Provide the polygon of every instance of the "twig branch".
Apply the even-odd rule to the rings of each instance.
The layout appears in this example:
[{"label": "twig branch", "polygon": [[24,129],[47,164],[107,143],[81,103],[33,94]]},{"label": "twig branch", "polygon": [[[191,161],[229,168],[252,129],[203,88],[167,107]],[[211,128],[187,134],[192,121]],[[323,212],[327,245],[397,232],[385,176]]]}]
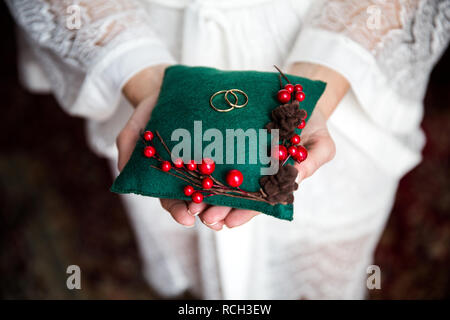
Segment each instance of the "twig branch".
[{"label": "twig branch", "polygon": [[[154,165],[149,166],[153,168],[169,174],[199,188],[201,188],[200,192],[210,192],[211,194],[207,196],[216,195],[222,195],[236,198],[249,199],[268,203],[272,205],[274,204],[265,199],[266,195],[262,191],[256,192],[248,192],[238,188],[237,189],[228,187],[218,180],[211,175],[208,175],[213,181],[216,184],[210,189],[203,190],[202,183],[203,176],[199,173],[181,168],[171,167],[175,172],[168,171],[164,171],[160,168]],[[163,146],[171,158],[172,155],[170,150],[157,130],[155,133]],[[157,154],[154,158],[160,162],[165,161],[160,157]],[[146,142],[141,135],[143,140],[146,145]],[[281,75],[280,80],[281,82]]]},{"label": "twig branch", "polygon": [[290,81],[280,69],[275,65],[274,66],[280,74],[290,85],[291,82]]}]

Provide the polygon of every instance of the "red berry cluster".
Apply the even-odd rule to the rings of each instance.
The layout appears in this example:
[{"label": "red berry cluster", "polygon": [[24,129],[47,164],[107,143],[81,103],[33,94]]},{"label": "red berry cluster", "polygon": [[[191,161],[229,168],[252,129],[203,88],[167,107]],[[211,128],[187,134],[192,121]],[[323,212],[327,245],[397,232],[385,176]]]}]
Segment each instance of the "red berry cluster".
[{"label": "red berry cluster", "polygon": [[[300,146],[301,139],[298,134],[294,134],[285,145],[279,145],[278,154],[274,156],[279,159],[284,164],[290,156],[296,161],[300,163],[307,158],[307,149],[301,145]],[[296,101],[300,102],[305,99],[305,94],[303,91],[303,87],[299,84],[293,85],[284,73],[276,66],[274,67],[279,71],[280,85],[282,88],[282,76],[288,83],[282,89],[278,91],[277,98],[281,103],[285,104],[291,101],[293,93]],[[306,109],[304,116],[297,127],[299,129],[303,129],[306,124],[305,120],[307,116]]]},{"label": "red berry cluster", "polygon": [[289,83],[285,85],[283,89],[279,90],[277,94],[277,98],[279,102],[284,104],[290,102],[292,97],[292,93],[294,96],[295,100],[300,102],[304,100],[305,98],[305,93],[303,92],[303,88],[300,84],[296,84],[294,85],[290,83]]},{"label": "red berry cluster", "polygon": [[[184,188],[184,194],[191,197],[191,200],[195,203],[201,203],[204,198],[202,191],[210,189],[215,186],[213,179],[209,176],[215,171],[215,163],[212,159],[206,158],[202,160],[201,164],[197,165],[194,160],[190,160],[186,165],[186,169],[192,172],[196,172],[200,174],[201,184],[203,190],[196,191],[193,186],[187,184]],[[176,161],[182,161],[180,158]]]},{"label": "red berry cluster", "polygon": [[[246,195],[250,195],[250,194],[238,188],[243,182],[243,175],[240,171],[235,169],[228,171],[226,177],[226,181],[229,186],[236,189],[231,189],[213,178],[211,175],[215,169],[215,163],[212,159],[204,158],[201,163],[197,165],[193,159],[186,163],[180,158],[177,159],[172,163],[159,157],[154,146],[152,145],[145,145],[143,153],[148,158],[156,158],[160,163],[159,170],[170,173],[173,169],[173,175],[179,178],[197,185],[200,189],[196,190],[192,185],[186,185],[183,190],[184,194],[191,197],[191,200],[196,203],[201,203],[205,196],[211,196],[217,194],[223,194],[229,192],[239,193]],[[151,142],[154,137],[153,133],[150,131],[145,131],[142,135],[143,141],[152,143]],[[211,192],[207,195],[203,195],[204,192]],[[161,141],[166,147],[162,140]]]},{"label": "red berry cluster", "polygon": [[[294,94],[295,101],[302,102],[306,97],[303,91],[303,87],[299,84],[293,85],[284,73],[276,66],[274,66],[280,74],[280,87],[282,87],[282,82],[281,78],[283,77],[288,83],[282,89],[278,91],[277,96],[278,101],[285,104],[291,101],[292,96],[293,92]],[[302,129],[306,126],[305,118],[308,116],[306,115],[298,126],[297,129]]]},{"label": "red berry cluster", "polygon": [[[211,176],[215,169],[215,164],[213,160],[208,158],[203,159],[201,164],[197,166],[192,160],[187,164],[186,169],[192,171],[199,173],[201,181],[202,190],[195,190],[193,186],[187,184],[184,188],[184,194],[191,197],[192,201],[196,203],[201,203],[205,196],[201,193],[213,188],[217,189],[222,189],[225,187],[217,181],[215,182]],[[243,183],[243,174],[239,170],[233,169],[228,172],[226,176],[226,181],[228,185],[232,187],[237,188]]]}]

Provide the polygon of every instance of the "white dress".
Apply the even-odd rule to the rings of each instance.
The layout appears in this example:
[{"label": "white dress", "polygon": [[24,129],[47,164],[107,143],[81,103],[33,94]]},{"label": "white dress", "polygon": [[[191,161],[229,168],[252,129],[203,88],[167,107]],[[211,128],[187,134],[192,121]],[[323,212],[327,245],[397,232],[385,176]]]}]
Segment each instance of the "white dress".
[{"label": "white dress", "polygon": [[144,264],[143,271],[151,286],[164,296],[175,296],[187,289],[202,298],[284,299],[363,298],[366,291],[366,269],[372,262],[372,255],[391,209],[399,179],[419,162],[424,139],[420,126],[423,110],[422,101],[431,68],[446,47],[450,34],[450,1],[446,0],[332,0],[328,1],[290,0],[140,0],[101,0],[79,1],[47,0],[6,0],[19,26],[20,70],[23,83],[35,91],[52,91],[63,108],[70,114],[86,118],[88,140],[93,150],[109,159],[115,175],[117,154],[115,139],[133,110],[121,95],[121,88],[131,76],[148,66],[160,63],[176,63],[211,66],[224,69],[272,70],[273,63],[286,67],[297,61],[314,62],[335,69],[348,79],[352,87],[329,120],[329,129],[337,147],[336,158],[303,182],[296,193],[294,222],[288,222],[261,215],[242,227],[215,232],[200,223],[190,230],[176,224],[155,199],[126,194],[123,199],[136,233]]}]

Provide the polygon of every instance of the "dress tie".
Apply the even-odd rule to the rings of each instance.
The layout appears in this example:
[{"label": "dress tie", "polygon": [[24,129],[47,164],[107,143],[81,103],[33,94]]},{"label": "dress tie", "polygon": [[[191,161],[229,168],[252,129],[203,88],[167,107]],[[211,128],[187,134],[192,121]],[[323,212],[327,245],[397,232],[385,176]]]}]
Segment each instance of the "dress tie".
[{"label": "dress tie", "polygon": [[182,63],[189,65],[197,65],[212,66],[224,69],[228,68],[232,69],[238,67],[238,56],[233,43],[238,41],[239,34],[232,35],[231,28],[231,22],[227,20],[222,8],[216,6],[209,1],[200,1],[194,1],[186,7],[184,19],[182,54]]}]

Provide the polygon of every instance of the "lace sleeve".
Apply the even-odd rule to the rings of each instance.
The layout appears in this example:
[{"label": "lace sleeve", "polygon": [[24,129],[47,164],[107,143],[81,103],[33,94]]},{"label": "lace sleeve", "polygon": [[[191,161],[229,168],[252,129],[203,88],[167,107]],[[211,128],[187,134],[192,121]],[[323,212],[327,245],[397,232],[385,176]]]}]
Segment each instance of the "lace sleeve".
[{"label": "lace sleeve", "polygon": [[417,9],[418,0],[403,1],[399,0],[390,1],[370,0],[333,0],[325,2],[319,6],[314,7],[313,19],[311,19],[310,26],[342,34],[355,41],[375,54],[380,49],[392,33],[397,32],[405,27],[408,22]]},{"label": "lace sleeve", "polygon": [[120,96],[121,87],[131,75],[150,65],[164,62],[172,63],[173,59],[169,51],[149,26],[146,13],[137,0],[98,0],[80,1],[58,0],[6,0],[8,5],[21,31],[44,69],[53,90],[60,103],[69,113],[101,120],[107,118],[114,110]]},{"label": "lace sleeve", "polygon": [[[424,95],[429,74],[446,47],[450,37],[450,0],[329,0],[327,1],[314,1],[308,19],[289,58],[289,62],[301,61],[316,62],[329,66],[344,75],[350,82],[357,97],[369,115],[382,103],[389,104],[387,100],[396,104],[395,108],[402,104],[419,103]],[[410,115],[398,111],[398,120],[392,119],[392,127],[410,121],[414,127],[421,118],[420,111],[413,111]],[[386,92],[385,99],[372,96],[367,88],[370,84],[373,92]],[[386,117],[377,113],[372,115],[374,119],[379,118],[382,122],[386,122]]]}]

